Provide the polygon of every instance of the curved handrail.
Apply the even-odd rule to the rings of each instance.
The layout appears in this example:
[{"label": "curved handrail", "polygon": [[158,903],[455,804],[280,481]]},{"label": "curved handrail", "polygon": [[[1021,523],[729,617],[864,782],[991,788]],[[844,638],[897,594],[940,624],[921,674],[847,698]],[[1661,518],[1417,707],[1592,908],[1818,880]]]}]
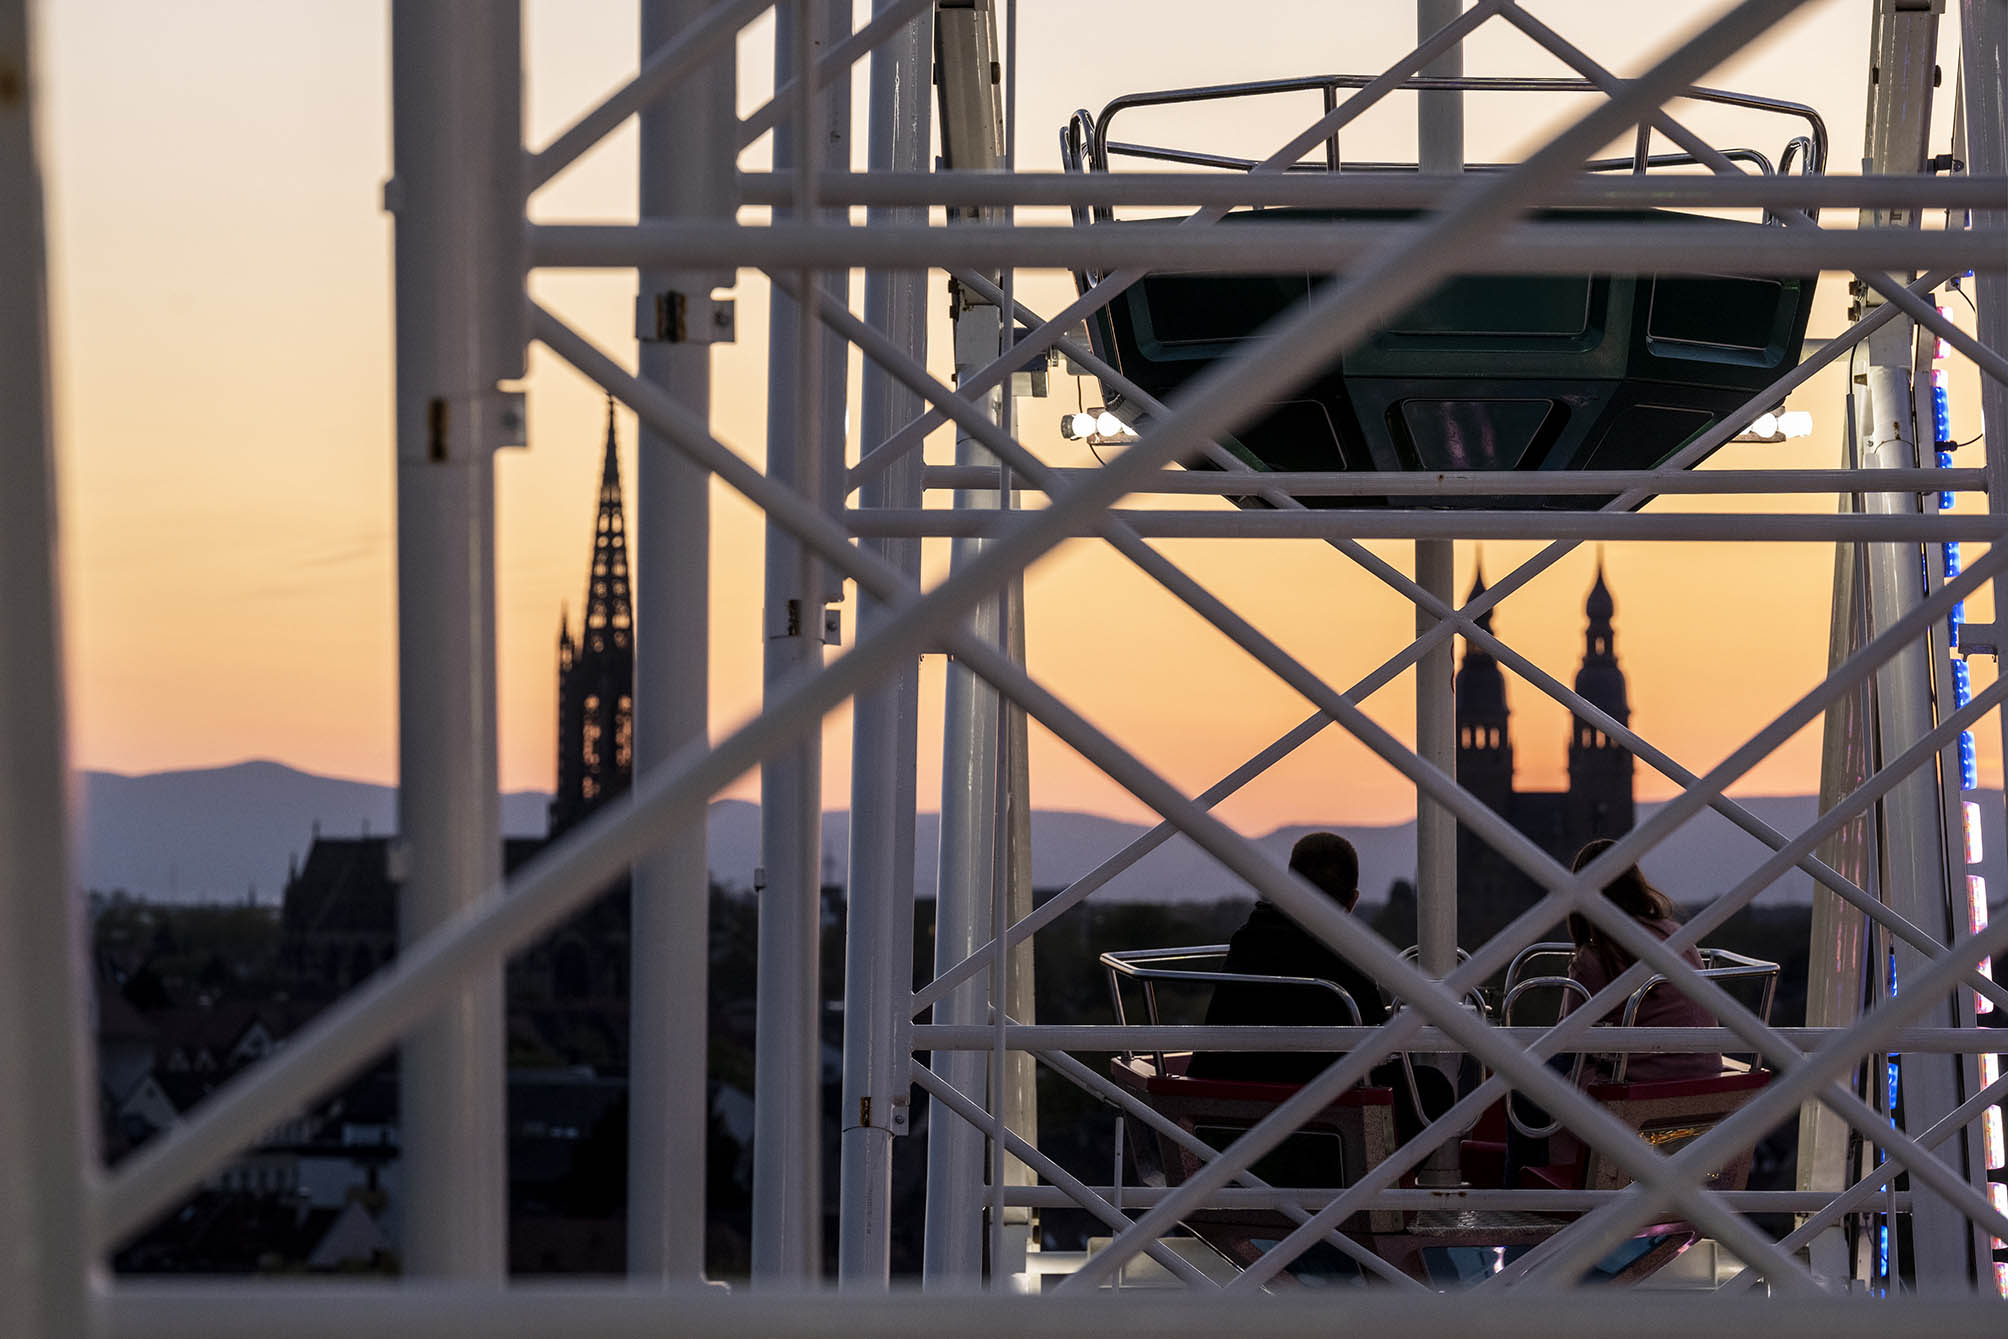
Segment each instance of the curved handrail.
[{"label": "curved handrail", "polygon": [[1577,947],[1573,941],[1540,941],[1528,945],[1513,958],[1508,968],[1504,981],[1504,989],[1510,994],[1524,967],[1533,959],[1543,956],[1573,957]]},{"label": "curved handrail", "polygon": [[[1480,988],[1474,986],[1466,992],[1463,998],[1473,1004],[1481,1016],[1489,1016],[1491,1011]],[[1410,946],[1402,951],[1400,955],[1405,962],[1420,963],[1420,944]],[[1459,946],[1455,951],[1455,963],[1460,966],[1470,960],[1471,954]]]},{"label": "curved handrail", "polygon": [[[1063,171],[1084,173],[1093,170],[1096,162],[1105,158],[1102,153],[1093,113],[1080,107],[1072,113],[1060,133],[1060,151]],[[1085,226],[1094,221],[1113,221],[1114,209],[1073,206],[1070,211],[1075,226]],[[1084,292],[1100,277],[1086,270],[1072,272],[1080,290]]]},{"label": "curved handrail", "polygon": [[[1109,125],[1118,112],[1144,107],[1309,91],[1332,92],[1364,88],[1380,76],[1354,75],[1326,75],[1253,81],[1140,92],[1118,96],[1105,105],[1093,124],[1099,150],[1090,161],[1095,169],[1108,171]],[[1807,171],[1823,174],[1828,156],[1829,137],[1823,120],[1812,106],[1776,98],[1693,85],[1672,97],[1791,116],[1808,123]],[[1599,87],[1588,79],[1473,76],[1451,77],[1411,77],[1399,86],[1405,90],[1493,92],[1601,92]],[[1636,165],[1634,156],[1620,160],[1627,169]]]},{"label": "curved handrail", "polygon": [[[1780,964],[1719,948],[1701,948],[1701,976],[1714,980],[1760,979],[1763,984],[1756,1012],[1760,1020],[1768,1023],[1775,998],[1780,971]],[[1531,961],[1543,956],[1573,955],[1577,947],[1568,941],[1543,941],[1524,948],[1509,964],[1501,1007],[1502,1025],[1510,1025],[1512,1004],[1527,986],[1567,982],[1581,993],[1586,1004],[1591,996],[1582,984],[1566,977],[1531,977],[1522,979],[1520,974]],[[1633,1026],[1649,992],[1671,981],[1665,974],[1654,973],[1626,998],[1618,1026]],[[1631,1052],[1620,1052],[1613,1069],[1612,1082],[1624,1082]],[[1543,1138],[1552,1128],[1536,1136],[1513,1117],[1509,1102],[1508,1115],[1520,1132]],[[1571,1079],[1579,1077],[1583,1066],[1580,1052]]]},{"label": "curved handrail", "polygon": [[[1129,1026],[1119,983],[1125,979],[1144,982],[1148,1021],[1152,1026],[1160,1023],[1154,983],[1160,981],[1203,982],[1211,984],[1226,982],[1320,988],[1336,995],[1357,1027],[1363,1020],[1356,999],[1341,985],[1321,978],[1170,968],[1154,965],[1166,962],[1220,960],[1228,956],[1228,944],[1207,945],[1131,950],[1111,950],[1101,954],[1099,960],[1108,973],[1117,1026]],[[1166,1073],[1163,1050],[1153,1050],[1159,1076]],[[1134,1051],[1123,1051],[1126,1060],[1134,1060]]]},{"label": "curved handrail", "polygon": [[[1763,984],[1757,1015],[1761,1021],[1768,1023],[1780,972],[1780,964],[1754,958],[1724,949],[1702,949],[1704,965],[1699,974],[1712,980],[1761,979]],[[1648,993],[1660,985],[1669,984],[1671,978],[1655,972],[1627,999],[1620,1026],[1633,1026]],[[1631,1054],[1624,1052],[1619,1054],[1613,1073],[1613,1082],[1623,1083]]]},{"label": "curved handrail", "polygon": [[[1512,1026],[1512,1007],[1527,990],[1539,987],[1556,988],[1580,994],[1582,1004],[1591,1000],[1591,992],[1583,983],[1567,976],[1540,976],[1522,979],[1508,989],[1501,1000],[1501,1026]],[[1553,1118],[1548,1125],[1539,1129],[1530,1128],[1516,1115],[1510,1092],[1504,1104],[1507,1117],[1515,1129],[1529,1138],[1546,1138],[1560,1129],[1562,1121]],[[1586,1052],[1577,1051],[1569,1076],[1572,1085],[1578,1084],[1587,1059]],[[1525,958],[1533,949],[1550,948],[1555,946],[1536,944],[1521,954]],[[1521,958],[1515,958],[1514,968],[1519,966]]]},{"label": "curved handrail", "polygon": [[1781,154],[1777,169],[1777,175],[1789,175],[1795,158],[1802,158],[1801,175],[1816,175],[1817,171],[1813,165],[1817,147],[1812,139],[1806,136],[1798,136],[1790,140]]},{"label": "curved handrail", "polygon": [[[1100,146],[1103,161],[1120,156],[1226,170],[1249,171],[1259,166],[1259,160],[1115,140]],[[1343,173],[1418,173],[1416,164],[1375,160],[1344,163],[1337,170]],[[1753,164],[1762,175],[1775,175],[1771,160],[1758,149],[1739,147],[1719,151],[1725,159]],[[1582,164],[1585,172],[1634,171],[1637,161],[1631,156],[1591,159]],[[1668,152],[1650,155],[1647,161],[1650,167],[1691,166],[1702,161],[1688,152]],[[1296,173],[1324,173],[1334,170],[1324,163],[1309,162],[1290,165],[1285,171]],[[1465,166],[1465,172],[1483,173],[1509,170],[1514,164],[1476,163]]]}]

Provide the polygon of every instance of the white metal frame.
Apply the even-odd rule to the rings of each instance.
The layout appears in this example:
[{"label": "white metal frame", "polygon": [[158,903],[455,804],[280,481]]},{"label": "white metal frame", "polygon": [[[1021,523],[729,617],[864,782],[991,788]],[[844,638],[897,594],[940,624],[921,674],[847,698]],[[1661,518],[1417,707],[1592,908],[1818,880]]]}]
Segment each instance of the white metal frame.
[{"label": "white metal frame", "polygon": [[[872,20],[849,34],[848,5],[779,0],[779,92],[735,128],[710,68],[767,0],[649,0],[638,75],[541,151],[522,148],[514,7],[479,0],[396,0],[394,6],[404,836],[412,907],[405,951],[292,1043],[100,1182],[87,1156],[77,919],[36,901],[64,885],[47,488],[11,492],[0,562],[0,1045],[41,1081],[0,1101],[0,1275],[40,1338],[136,1334],[545,1332],[586,1322],[601,1334],[671,1324],[729,1333],[1215,1330],[1234,1310],[1091,1295],[1139,1251],[1200,1292],[1212,1281],[1160,1242],[1193,1209],[1215,1202],[1283,1202],[1299,1225],[1225,1290],[1249,1292],[1354,1210],[1424,1201],[1392,1186],[1509,1086],[1523,1090],[1637,1179],[1631,1189],[1540,1203],[1594,1207],[1475,1292],[1401,1307],[1400,1325],[1493,1333],[1753,1331],[1845,1335],[1895,1319],[1818,1297],[1837,1283],[1791,1253],[1875,1197],[1983,1244],[2008,1224],[1974,1185],[1964,1138],[2005,1085],[1946,1085],[1895,1129],[1847,1076],[1865,1056],[1984,1052],[1984,1033],[1918,1024],[1968,991],[2008,1008],[1979,963],[2008,952],[2008,924],[1954,934],[1817,859],[1818,844],[1861,812],[1908,827],[1894,798],[1932,782],[1944,749],[1989,715],[2001,720],[2007,680],[1953,711],[1903,688],[1912,718],[1885,735],[1882,765],[1790,837],[1750,815],[1725,788],[1833,703],[1915,657],[1961,599],[1990,583],[2008,595],[2008,544],[1880,609],[1831,674],[1704,776],[1552,679],[1475,620],[1588,537],[1734,540],[1763,535],[1864,545],[1883,576],[1914,570],[1919,544],[2001,539],[2008,514],[2008,156],[1998,90],[2008,3],[1965,0],[1967,131],[1976,176],[1960,181],[1698,179],[1657,202],[1978,206],[1973,228],[1823,230],[1809,217],[1737,244],[1735,266],[1801,273],[1809,263],[1854,271],[1879,298],[1849,330],[1751,401],[1751,416],[1864,342],[1903,341],[1915,323],[1984,373],[1987,469],[1926,476],[1907,453],[1886,475],[1849,471],[1870,513],[1790,517],[1636,515],[1626,509],[1660,492],[1810,490],[1835,485],[1834,471],[1672,477],[1741,425],[1709,432],[1665,470],[1600,476],[1598,514],[1292,508],[1278,480],[1249,481],[1279,507],[1267,512],[1126,512],[1111,505],[1135,491],[1213,491],[1168,467],[1199,451],[1453,272],[1655,262],[1704,268],[1726,262],[1703,233],[1628,225],[1516,224],[1530,207],[1554,200],[1614,199],[1633,188],[1576,172],[1594,150],[1646,124],[1714,167],[1736,170],[1661,105],[1803,1],[1742,0],[1632,80],[1618,79],[1510,0],[1426,6],[1419,46],[1241,179],[1065,181],[951,170],[925,174],[928,93],[916,77],[934,44],[951,106],[981,121],[973,54],[996,50],[986,1],[876,0]],[[701,1007],[703,811],[722,786],[762,766],[765,808],[755,1274],[764,1287],[800,1288],[817,1280],[820,1216],[815,745],[824,716],[857,698],[839,1278],[856,1291],[885,1285],[890,1144],[905,1128],[909,1080],[932,1098],[940,1154],[930,1179],[929,1278],[943,1299],[721,1299],[682,1286],[638,1295],[492,1288],[501,1273],[499,974],[507,955],[637,866],[636,952],[681,965],[663,991],[638,991],[633,1272],[676,1284],[702,1272],[702,1049],[678,1040],[674,1010]],[[645,427],[639,584],[650,620],[702,628],[702,492],[714,475],[765,509],[769,525],[767,694],[760,713],[712,744],[702,738],[703,657],[679,658],[645,631],[636,679],[643,766],[626,799],[573,830],[503,887],[497,870],[490,453],[510,430],[503,383],[520,375],[529,336],[635,409]],[[1032,1056],[1120,1105],[1108,1082],[1066,1053],[1116,1046],[1110,1030],[1036,1023],[1012,951],[1177,830],[1388,987],[1408,1005],[1378,1029],[1122,1029],[1123,1046],[1337,1050],[1326,1070],[1182,1184],[1161,1194],[1084,1185],[1042,1155],[1013,1100]],[[192,1289],[98,1286],[94,1261],[283,1115],[403,1038],[414,1275],[402,1288]],[[1314,709],[1290,732],[1196,798],[1161,778],[1027,674],[1004,613],[1027,564],[1077,534],[1098,535],[1297,691]],[[1467,961],[1441,953],[1449,895],[1426,879],[1430,931],[1419,968],[1212,817],[1211,809],[1336,722],[1416,785],[1420,805],[1463,823],[1548,891]],[[1359,701],[1462,635],[1686,788],[1579,874],[1567,871],[1458,785],[1438,751],[1408,749],[1360,711]],[[1153,267],[1343,266],[1347,277],[1166,404],[1101,471],[1049,469],[1011,434],[1006,379]],[[1486,22],[1512,23],[1608,96],[1526,161],[1501,172],[1383,182],[1304,180],[1280,170],[1421,71],[1445,69],[1465,35]],[[699,302],[740,267],[765,269],[777,292],[766,474],[712,436],[701,348],[647,348],[633,376],[557,316],[528,302],[521,282],[531,264],[641,268],[645,298],[663,291]],[[1249,625],[1146,541],[1210,533],[1325,537],[1417,606],[1418,636],[1344,692]],[[1774,1029],[1680,957],[1793,867],[1904,947],[1902,990],[1833,1027]],[[1591,1020],[1658,973],[1716,1012],[1722,1026],[1637,1030],[1603,1048],[1757,1051],[1777,1077],[1744,1108],[1669,1159],[1650,1150],[1542,1062],[1580,1042]],[[1021,779],[1002,720],[1018,708],[1107,772],[1165,822],[1036,911],[1011,903],[998,836]],[[1493,1072],[1395,1156],[1343,1192],[1265,1188],[1246,1168],[1390,1051],[1469,1051]],[[946,651],[969,698],[951,795],[967,857],[936,981],[907,986],[916,660]],[[1652,1216],[1671,1206],[1798,1305],[1591,1304],[1552,1294]],[[1776,852],[1664,943],[1613,912],[1601,884],[1702,808],[1711,807]],[[1498,1029],[1462,1007],[1465,994],[1566,913],[1580,911],[1637,957],[1591,1004],[1552,1029]],[[31,482],[47,472],[39,214],[33,191],[0,201],[8,433],[0,446]],[[1698,1175],[1805,1104],[1826,1110],[1888,1157],[1837,1191],[1718,1195]],[[1056,1291],[1069,1305],[953,1296],[980,1283],[986,1213],[992,1284],[1006,1211],[1062,1201],[1099,1213],[1113,1230]],[[641,113],[644,217],[629,227],[527,225],[527,195]],[[1479,597],[1454,608],[1439,569],[1407,577],[1355,542],[1519,534],[1553,542]],[[1432,211],[1421,222],[1288,232],[1206,226],[1239,199],[1408,201]],[[1030,199],[1191,204],[1198,213],[1165,229],[1020,228],[982,213]],[[0,169],[33,181],[22,0],[0,6]],[[925,269],[948,269],[962,287],[953,390],[927,374],[921,309]],[[788,146],[824,145],[841,113],[852,62],[873,60],[867,172]],[[1017,265],[1108,270],[1089,292],[1044,321],[1014,301]],[[1997,1303],[1914,1300],[1907,1321],[1950,1333],[1997,1333]],[[866,359],[860,462],[842,470],[840,368],[849,344]],[[827,665],[822,609],[848,577],[861,592],[855,644]],[[1926,299],[1950,274],[1977,267],[1977,339]],[[1987,492],[1988,514],[1947,518],[1916,504],[1942,484]],[[965,540],[945,580],[916,581],[922,533]],[[952,470],[925,470],[915,447],[951,422],[965,447]],[[1330,1310],[1268,1299],[1263,1326],[1330,1327]],[[1765,1204],[1811,1215],[1781,1244],[1743,1216]],[[737,180],[737,150],[777,134],[776,172]],[[1985,1282],[1949,1257],[1918,1278],[1943,1295]],[[827,274],[869,270],[861,320]],[[787,209],[767,225],[730,217],[735,197]],[[924,485],[959,489],[954,511],[919,511]],[[929,227],[922,206],[938,203],[980,214]],[[1049,505],[1020,515],[1015,488],[1044,490]],[[1447,138],[1431,138],[1424,166],[1452,166]],[[1007,1184],[1006,1157],[1051,1185]],[[1443,491],[1499,492],[1485,479],[1448,479]],[[995,162],[1008,166],[1008,89]],[[1901,1170],[1912,1182],[1901,1204],[1884,1193]],[[697,692],[700,710],[677,714],[675,693]]]}]

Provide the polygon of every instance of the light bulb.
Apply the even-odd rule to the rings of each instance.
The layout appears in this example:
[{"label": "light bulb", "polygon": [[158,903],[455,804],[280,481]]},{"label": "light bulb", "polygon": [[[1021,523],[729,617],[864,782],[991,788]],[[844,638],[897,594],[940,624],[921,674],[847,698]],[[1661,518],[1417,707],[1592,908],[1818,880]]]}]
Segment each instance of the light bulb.
[{"label": "light bulb", "polygon": [[1809,437],[1813,430],[1813,415],[1807,411],[1788,411],[1776,417],[1777,430],[1789,439]]},{"label": "light bulb", "polygon": [[1078,412],[1063,419],[1063,435],[1069,439],[1084,439],[1096,431],[1097,421],[1095,416],[1084,412]]},{"label": "light bulb", "polygon": [[1766,412],[1753,421],[1748,430],[1751,435],[1760,438],[1771,438],[1778,435],[1778,420],[1776,415]]},{"label": "light bulb", "polygon": [[1104,409],[1095,419],[1095,431],[1104,438],[1117,438],[1126,435],[1128,430],[1125,424],[1113,414]]}]

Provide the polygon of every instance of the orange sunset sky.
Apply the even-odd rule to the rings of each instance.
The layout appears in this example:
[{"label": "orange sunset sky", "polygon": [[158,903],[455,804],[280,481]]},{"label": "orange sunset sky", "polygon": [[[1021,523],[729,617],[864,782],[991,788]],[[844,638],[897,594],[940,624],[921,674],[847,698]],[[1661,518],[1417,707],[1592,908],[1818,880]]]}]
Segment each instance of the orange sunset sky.
[{"label": "orange sunset sky", "polygon": [[[309,770],[386,782],[396,779],[389,223],[378,204],[389,161],[386,6],[349,0],[67,0],[40,8],[73,745],[78,766],[138,772],[270,756]],[[1698,771],[1719,760],[1817,680],[1826,662],[1830,545],[1611,546],[1605,553],[1636,726]],[[1057,550],[1029,580],[1031,665],[1084,713],[1195,792],[1301,719],[1307,706],[1119,559],[1084,541]],[[1393,3],[1026,0],[1021,19],[1020,166],[1057,169],[1056,130],[1070,111],[1137,88],[1380,68],[1413,44],[1412,9]],[[510,789],[551,785],[558,610],[582,599],[604,409],[596,390],[535,350],[530,361],[531,446],[498,465],[501,774]],[[1406,644],[1413,610],[1321,543],[1166,543],[1163,548],[1336,684],[1348,685]],[[1836,172],[1858,170],[1866,90],[1867,0],[1818,0],[1710,81],[1810,102],[1828,118]],[[534,0],[526,6],[527,140],[539,145],[634,66],[636,6],[617,0]],[[1362,747],[1332,732],[1222,808],[1249,831],[1292,821],[1388,822],[1412,813],[1413,790]],[[714,488],[713,725],[727,729],[759,703],[761,526],[749,504]],[[1527,6],[1623,73],[1726,6],[1548,0]],[[1573,677],[1594,554],[1584,550],[1501,607],[1495,629],[1561,678]],[[766,286],[750,272],[737,285],[740,339],[717,360],[718,433],[754,461],[763,453]],[[633,217],[636,140],[631,126],[535,199],[541,220]],[[1473,159],[1513,159],[1583,101],[1521,97],[1468,101],[1468,150]],[[633,275],[539,275],[532,290],[625,357]],[[1830,371],[1793,400],[1818,423],[1811,441],[1726,448],[1716,466],[1837,464],[1844,380]],[[1139,805],[1035,730],[1035,803],[1136,818]],[[1158,124],[1199,147],[1263,155],[1315,110],[1312,103]],[[1510,690],[1522,787],[1561,782],[1564,712],[1517,683]],[[1563,73],[1524,37],[1494,21],[1466,45],[1470,73]],[[1414,103],[1397,96],[1346,133],[1349,156],[1412,156]],[[1076,402],[1072,380],[1056,377],[1052,400],[1019,402],[1028,442],[1054,464],[1093,463],[1053,427]],[[1807,792],[1817,784],[1817,726],[1750,774],[1744,792]],[[1780,149],[1785,122],[1690,107],[1683,117],[1718,143]],[[771,30],[762,23],[740,41],[741,104],[755,106],[771,84]],[[922,805],[938,793],[940,657],[926,660]],[[848,714],[829,721],[828,805],[848,804]],[[1403,678],[1370,700],[1371,713],[1405,737],[1413,732],[1412,686]],[[1828,510],[1831,498],[1661,502],[1662,507]],[[1947,148],[1956,21],[1948,17],[1935,149]],[[1065,301],[1070,280],[1024,274],[1019,295],[1044,311]],[[1826,276],[1813,333],[1844,325],[1845,278]],[[1979,432],[1971,375],[1954,379],[1955,435]],[[1492,544],[1483,561],[1493,575],[1537,546]],[[633,478],[633,420],[621,414],[622,470]],[[1979,740],[1990,785],[1998,775],[1998,736]],[[1642,799],[1671,788],[1641,767]],[[1460,594],[1477,553],[1458,545]],[[1409,545],[1377,546],[1406,568]]]}]

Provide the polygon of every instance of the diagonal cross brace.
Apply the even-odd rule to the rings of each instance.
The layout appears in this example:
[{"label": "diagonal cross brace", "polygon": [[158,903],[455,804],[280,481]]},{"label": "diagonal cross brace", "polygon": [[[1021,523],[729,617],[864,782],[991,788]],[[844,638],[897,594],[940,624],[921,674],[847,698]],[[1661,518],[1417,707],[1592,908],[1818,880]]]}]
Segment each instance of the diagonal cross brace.
[{"label": "diagonal cross brace", "polygon": [[[1665,943],[1676,952],[1697,944],[1739,909],[1798,853],[1813,849],[1825,836],[1932,758],[1958,733],[2008,697],[2008,679],[1988,686],[1969,704],[1876,773],[1763,866],[1676,930]],[[1507,1090],[1507,1084],[1495,1074],[1424,1131],[1326,1209],[1332,1222],[1371,1192],[1388,1186]],[[1593,1021],[1621,1003],[1651,972],[1647,964],[1634,963],[1592,998],[1529,1045],[1528,1052],[1544,1060],[1571,1045],[1588,1040]],[[1268,1277],[1311,1242],[1307,1231],[1299,1231],[1269,1253],[1281,1256],[1272,1266],[1268,1256],[1252,1268],[1258,1280]],[[1518,946],[1522,936],[1511,927],[1501,935]],[[1429,1132],[1441,1127],[1443,1134],[1432,1140]]]}]

